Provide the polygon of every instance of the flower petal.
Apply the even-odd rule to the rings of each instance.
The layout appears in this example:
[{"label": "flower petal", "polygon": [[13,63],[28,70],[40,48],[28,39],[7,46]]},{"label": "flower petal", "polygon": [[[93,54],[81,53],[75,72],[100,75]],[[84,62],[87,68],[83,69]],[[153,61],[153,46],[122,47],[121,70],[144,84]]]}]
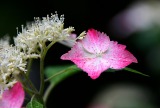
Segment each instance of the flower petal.
[{"label": "flower petal", "polygon": [[61,56],[62,61],[63,60],[67,60],[80,59],[90,58],[95,57],[94,55],[89,52],[88,52],[83,48],[82,43],[80,40],[79,42],[77,42],[71,50],[67,53]]},{"label": "flower petal", "polygon": [[125,48],[127,47],[124,45],[119,44],[116,42],[110,41],[109,37],[105,34],[97,31],[93,29],[89,29],[86,36],[83,40],[78,41],[71,50],[67,53],[61,56],[61,59],[66,60],[70,60],[73,62],[80,68],[84,71],[88,73],[89,76],[93,79],[95,79],[99,77],[101,73],[109,68],[117,69],[121,69],[133,62],[137,63],[137,59],[128,51]]},{"label": "flower petal", "polygon": [[76,42],[76,39],[77,35],[73,33],[72,34],[65,39],[66,40],[57,41],[60,43],[68,47],[73,47]]},{"label": "flower petal", "polygon": [[11,89],[4,91],[4,92],[1,99],[0,100],[0,108],[21,108],[24,100],[25,94],[22,86],[20,82],[17,82]]},{"label": "flower petal", "polygon": [[87,59],[78,59],[80,60],[76,59],[70,60],[72,61],[80,68],[84,71],[88,73],[88,77],[89,76],[93,79],[95,79],[99,77],[101,73],[109,68],[110,64],[105,59],[101,58],[87,58],[89,59],[85,58]]},{"label": "flower petal", "polygon": [[86,36],[83,40],[82,43],[84,48],[91,53],[100,53],[104,52],[108,49],[110,41],[109,37],[105,34],[98,31],[94,29],[89,29]]},{"label": "flower petal", "polygon": [[124,68],[133,62],[137,63],[137,59],[128,51],[125,49],[127,47],[124,45],[118,44],[117,42],[111,41],[110,44],[109,48],[105,56],[106,56],[110,63],[110,68],[115,69],[120,69]]}]

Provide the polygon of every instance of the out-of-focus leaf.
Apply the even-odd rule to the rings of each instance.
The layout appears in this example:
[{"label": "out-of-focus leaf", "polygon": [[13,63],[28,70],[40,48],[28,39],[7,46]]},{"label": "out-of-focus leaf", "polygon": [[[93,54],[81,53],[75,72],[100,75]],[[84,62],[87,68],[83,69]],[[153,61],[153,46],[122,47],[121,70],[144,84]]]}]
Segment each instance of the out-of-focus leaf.
[{"label": "out-of-focus leaf", "polygon": [[143,73],[133,69],[127,67],[122,70],[124,70],[138,74],[149,77],[150,76]]},{"label": "out-of-focus leaf", "polygon": [[[138,74],[145,76],[150,76],[143,73],[133,69],[126,67],[127,68],[119,69],[122,70],[129,71],[130,72]],[[113,72],[120,71],[115,69],[109,69],[105,72]]]},{"label": "out-of-focus leaf", "polygon": [[42,106],[44,105],[35,100],[31,100],[27,105],[26,108],[45,108]]},{"label": "out-of-focus leaf", "polygon": [[47,78],[48,81],[49,79],[51,83],[56,84],[63,80],[64,79],[80,71],[82,71],[75,65],[59,65],[57,66],[47,67],[45,71],[45,74]]}]

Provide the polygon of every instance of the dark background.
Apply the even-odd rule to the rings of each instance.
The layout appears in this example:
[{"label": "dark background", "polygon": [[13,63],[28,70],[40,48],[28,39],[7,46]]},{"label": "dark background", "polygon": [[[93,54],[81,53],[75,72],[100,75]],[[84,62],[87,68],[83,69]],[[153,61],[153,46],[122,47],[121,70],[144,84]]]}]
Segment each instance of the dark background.
[{"label": "dark background", "polygon": [[[113,73],[103,73],[98,79],[94,80],[88,77],[85,72],[81,72],[67,78],[57,85],[51,94],[48,100],[47,104],[48,108],[67,108],[65,107],[74,108],[86,108],[92,101],[96,93],[97,93],[103,88],[116,83],[123,82],[130,82],[139,85],[147,87],[154,95],[154,101],[156,105],[158,103],[159,93],[159,77],[149,72],[144,62],[144,58],[143,53],[135,48],[130,42],[130,38],[121,39],[116,37],[110,30],[109,22],[114,16],[133,2],[136,0],[103,0],[105,1],[98,0],[92,1],[94,0],[49,0],[41,1],[35,0],[31,1],[27,0],[4,0],[6,1],[1,1],[0,6],[0,36],[8,35],[12,37],[17,36],[16,26],[21,32],[21,25],[25,25],[26,23],[34,20],[33,17],[44,17],[48,14],[55,13],[56,10],[59,15],[64,14],[65,19],[64,23],[65,27],[72,26],[76,29],[75,33],[78,34],[85,30],[86,32],[89,28],[93,28],[106,33],[109,35],[111,40],[115,40],[122,44],[126,45],[128,50],[132,52],[138,60],[140,62],[137,64],[131,64],[129,67],[133,68],[147,74],[151,75],[151,77],[145,77],[137,74],[131,73],[125,71],[121,71]],[[72,63],[71,62],[65,61],[60,60],[60,56],[70,50],[69,48],[57,43],[50,49],[45,60],[45,67],[58,64]],[[34,73],[34,69],[38,70],[38,61],[35,61],[33,68],[33,77],[32,78],[37,87],[39,83],[38,73]]]}]

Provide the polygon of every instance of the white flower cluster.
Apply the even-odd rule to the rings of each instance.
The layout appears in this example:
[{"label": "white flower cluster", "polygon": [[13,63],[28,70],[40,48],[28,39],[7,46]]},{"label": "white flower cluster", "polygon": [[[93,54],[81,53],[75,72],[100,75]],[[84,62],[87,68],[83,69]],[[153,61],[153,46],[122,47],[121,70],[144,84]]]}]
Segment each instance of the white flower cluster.
[{"label": "white flower cluster", "polygon": [[71,27],[64,29],[64,17],[62,14],[59,19],[57,12],[56,14],[51,14],[51,17],[47,16],[48,17],[44,17],[43,16],[42,21],[39,17],[34,19],[36,20],[31,24],[27,24],[26,28],[23,28],[22,26],[22,33],[19,33],[17,37],[15,39],[14,37],[15,44],[18,48],[19,47],[29,54],[33,53],[37,53],[40,51],[37,49],[41,48],[40,49],[46,45],[46,42],[56,42],[67,39],[69,37],[70,37],[72,31],[73,33],[74,29],[75,28]]},{"label": "white flower cluster", "polygon": [[25,69],[27,62],[27,58],[26,54],[22,52],[18,49],[17,48],[10,45],[9,46],[9,41],[7,40],[1,40],[0,43],[0,97],[4,90],[5,90],[13,86],[17,81],[15,78],[15,75],[19,74],[22,70],[23,72],[27,71]]},{"label": "white flower cluster", "polygon": [[35,18],[35,21],[31,24],[26,24],[28,25],[24,28],[22,25],[22,31],[21,33],[17,33],[17,35],[18,36],[14,37],[14,44],[16,45],[9,45],[9,41],[6,39],[4,39],[0,40],[0,93],[1,91],[0,96],[2,95],[3,91],[11,87],[17,82],[16,75],[17,75],[21,72],[27,72],[26,67],[28,59],[33,58],[37,58],[41,56],[41,51],[45,48],[47,47],[47,42],[53,43],[65,40],[69,40],[66,38],[69,38],[74,30],[74,28],[73,27],[65,28],[64,30],[64,17],[62,14],[59,19],[57,12],[53,15],[52,13],[50,18],[49,16],[41,18]]}]

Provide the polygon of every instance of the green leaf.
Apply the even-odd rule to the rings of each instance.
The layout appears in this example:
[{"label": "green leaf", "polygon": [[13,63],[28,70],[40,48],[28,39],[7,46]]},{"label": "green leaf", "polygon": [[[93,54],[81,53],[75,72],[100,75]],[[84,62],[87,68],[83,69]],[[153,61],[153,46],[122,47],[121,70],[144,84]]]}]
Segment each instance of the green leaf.
[{"label": "green leaf", "polygon": [[71,75],[72,75],[80,71],[80,69],[75,65],[59,65],[57,66],[47,67],[45,70],[45,74],[48,79],[44,81],[46,81],[50,80],[51,83],[56,84],[63,80],[64,79],[70,76]]},{"label": "green leaf", "polygon": [[[50,81],[51,83],[55,85],[56,84],[58,83],[69,76],[78,72],[82,70],[80,69],[75,65],[59,65],[57,66],[47,67],[45,71],[45,76],[46,74],[47,80],[45,81]],[[123,69],[121,69],[121,70],[125,70],[131,72],[145,76],[150,76],[143,73],[133,69],[127,67]],[[113,72],[120,71],[116,69],[109,69],[105,71],[108,72]]]},{"label": "green leaf", "polygon": [[111,69],[110,68],[104,72],[115,72],[119,70]]},{"label": "green leaf", "polygon": [[27,105],[26,108],[44,108],[43,104],[42,104],[35,100],[31,100]]},{"label": "green leaf", "polygon": [[134,73],[138,74],[149,77],[150,76],[143,73],[133,69],[127,67],[119,70],[115,69],[109,69],[104,72],[114,72],[122,70],[128,71]]},{"label": "green leaf", "polygon": [[127,67],[122,70],[124,70],[138,74],[149,77],[150,76],[143,73],[133,69]]}]

